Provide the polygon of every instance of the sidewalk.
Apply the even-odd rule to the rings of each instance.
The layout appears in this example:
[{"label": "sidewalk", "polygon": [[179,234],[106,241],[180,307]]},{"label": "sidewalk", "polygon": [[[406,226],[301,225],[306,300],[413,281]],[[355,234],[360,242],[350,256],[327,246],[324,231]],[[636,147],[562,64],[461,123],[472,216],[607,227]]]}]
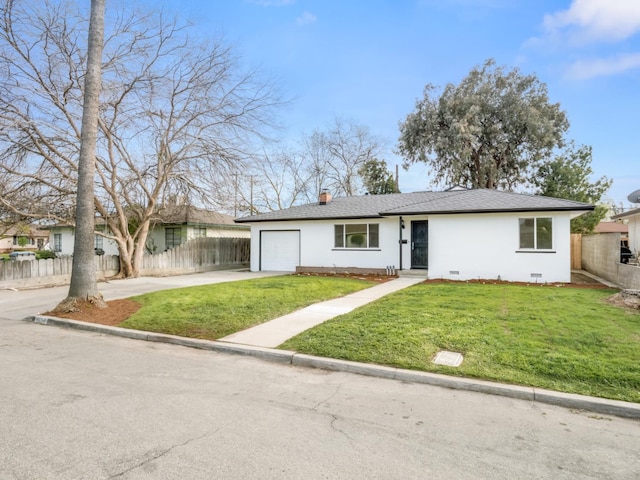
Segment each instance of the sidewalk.
[{"label": "sidewalk", "polygon": [[306,330],[337,316],[344,314],[393,292],[400,290],[424,281],[424,277],[401,277],[361,291],[339,298],[315,304],[297,311],[242,331],[229,335],[218,340],[219,341],[261,347],[274,348],[291,338]]},{"label": "sidewalk", "polygon": [[[364,305],[393,292],[424,281],[424,277],[402,277],[347,296],[313,305],[263,324],[228,336],[216,341],[203,340],[127,329],[39,315],[19,318],[43,325],[50,325],[81,330],[139,340],[164,343],[230,354],[248,355],[264,360],[294,366],[352,373],[409,382],[427,384],[446,388],[471,391],[496,395],[533,402],[538,402],[609,415],[640,419],[640,404],[552,391],[538,388],[504,384],[489,381],[409,370],[372,364],[318,357],[273,348],[299,333],[325,321]],[[220,281],[234,281],[251,277],[250,273],[230,272],[226,274],[204,275],[200,278],[193,277],[176,282],[161,281],[163,288],[169,288],[170,283],[192,284],[213,283]],[[117,288],[110,292],[110,298],[121,298],[123,290]],[[159,285],[142,285],[137,286],[144,290],[157,290]]]}]

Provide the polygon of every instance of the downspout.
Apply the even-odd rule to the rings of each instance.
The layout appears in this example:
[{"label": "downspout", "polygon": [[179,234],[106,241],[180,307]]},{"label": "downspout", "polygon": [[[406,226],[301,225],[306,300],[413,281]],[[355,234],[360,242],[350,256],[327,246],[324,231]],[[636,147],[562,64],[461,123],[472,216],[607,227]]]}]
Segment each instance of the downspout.
[{"label": "downspout", "polygon": [[404,222],[402,216],[400,216],[399,219],[399,266],[398,270],[402,270],[403,269],[402,264],[403,254],[402,256],[403,246],[403,234]]}]

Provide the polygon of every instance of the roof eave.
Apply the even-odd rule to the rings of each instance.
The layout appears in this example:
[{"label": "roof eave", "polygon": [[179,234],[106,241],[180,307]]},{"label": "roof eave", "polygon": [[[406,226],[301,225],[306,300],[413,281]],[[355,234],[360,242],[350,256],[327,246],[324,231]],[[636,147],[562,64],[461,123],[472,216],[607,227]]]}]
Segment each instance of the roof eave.
[{"label": "roof eave", "polygon": [[411,215],[433,215],[456,214],[467,214],[490,213],[512,213],[535,212],[551,212],[556,211],[579,212],[587,212],[592,211],[596,208],[593,206],[586,206],[582,208],[570,207],[538,208],[526,207],[511,209],[485,209],[463,210],[454,210],[414,211],[392,212],[381,212],[381,215],[386,216]]},{"label": "roof eave", "polygon": [[310,216],[306,217],[284,218],[256,219],[250,217],[238,219],[235,220],[236,223],[253,223],[276,222],[306,221],[327,220],[343,220],[383,218],[384,215],[359,215],[355,216]]},{"label": "roof eave", "polygon": [[629,217],[640,214],[640,208],[638,208],[629,211],[614,215],[610,217],[613,220],[615,220]]}]

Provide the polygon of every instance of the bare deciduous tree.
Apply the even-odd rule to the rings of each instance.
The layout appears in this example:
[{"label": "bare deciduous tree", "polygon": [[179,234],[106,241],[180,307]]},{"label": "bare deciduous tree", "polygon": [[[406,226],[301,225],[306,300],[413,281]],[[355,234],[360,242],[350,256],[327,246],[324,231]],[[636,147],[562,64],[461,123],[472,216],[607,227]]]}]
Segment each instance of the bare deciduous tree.
[{"label": "bare deciduous tree", "polygon": [[382,153],[382,142],[368,131],[367,127],[335,117],[326,131],[315,130],[313,134],[305,139],[306,153],[311,160],[317,172],[317,178],[320,182],[319,187],[330,190],[334,195],[352,196],[362,192],[362,180],[358,172],[364,163],[375,158]]},{"label": "bare deciduous tree", "polygon": [[247,173],[238,176],[233,182],[235,191],[229,194],[238,198],[241,213],[252,213],[277,210],[297,205],[316,201],[321,190],[326,189],[336,196],[350,196],[364,192],[362,168],[367,162],[374,160],[383,149],[382,141],[372,135],[366,127],[350,121],[335,118],[326,130],[317,129],[302,138],[299,148],[268,153]]},{"label": "bare deciduous tree", "polygon": [[[192,41],[188,36],[188,27],[161,15],[127,11],[107,12],[102,71],[103,80],[98,127],[94,204],[98,215],[107,225],[107,231],[98,233],[114,240],[119,247],[121,276],[138,276],[147,235],[167,200],[179,198],[187,202],[215,204],[216,188],[234,171],[242,169],[273,124],[273,112],[282,102],[273,84],[260,76],[259,71],[243,71],[231,47],[221,39],[205,43]],[[14,193],[29,190],[38,192],[26,211],[8,195],[0,199],[5,208],[36,218],[70,221],[63,213],[75,204],[81,131],[80,124],[86,57],[79,40],[86,29],[86,16],[70,2],[44,2],[42,6],[16,0],[0,7],[0,144],[1,176],[14,186]]]}]

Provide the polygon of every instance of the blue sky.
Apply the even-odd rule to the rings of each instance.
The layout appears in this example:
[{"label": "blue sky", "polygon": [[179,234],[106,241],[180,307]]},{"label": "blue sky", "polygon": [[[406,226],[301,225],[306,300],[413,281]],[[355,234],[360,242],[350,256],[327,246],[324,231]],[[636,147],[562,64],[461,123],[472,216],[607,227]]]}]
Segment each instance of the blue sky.
[{"label": "blue sky", "polygon": [[[192,21],[200,36],[222,33],[248,64],[257,65],[277,80],[284,94],[295,101],[281,113],[286,137],[294,140],[316,128],[324,128],[335,115],[368,126],[372,133],[386,139],[389,148],[385,158],[391,168],[402,160],[393,154],[399,132],[398,125],[413,109],[426,84],[458,83],[471,69],[492,56],[500,66],[519,68],[524,74],[533,73],[548,86],[551,101],[560,103],[571,123],[568,138],[593,147],[593,167],[596,177],[605,175],[615,181],[607,196],[613,201],[626,203],[626,195],[640,186],[639,142],[640,88],[640,0],[205,0],[148,0],[150,4],[163,7]],[[401,191],[430,190],[427,166],[413,166],[408,172],[400,170]]]}]

